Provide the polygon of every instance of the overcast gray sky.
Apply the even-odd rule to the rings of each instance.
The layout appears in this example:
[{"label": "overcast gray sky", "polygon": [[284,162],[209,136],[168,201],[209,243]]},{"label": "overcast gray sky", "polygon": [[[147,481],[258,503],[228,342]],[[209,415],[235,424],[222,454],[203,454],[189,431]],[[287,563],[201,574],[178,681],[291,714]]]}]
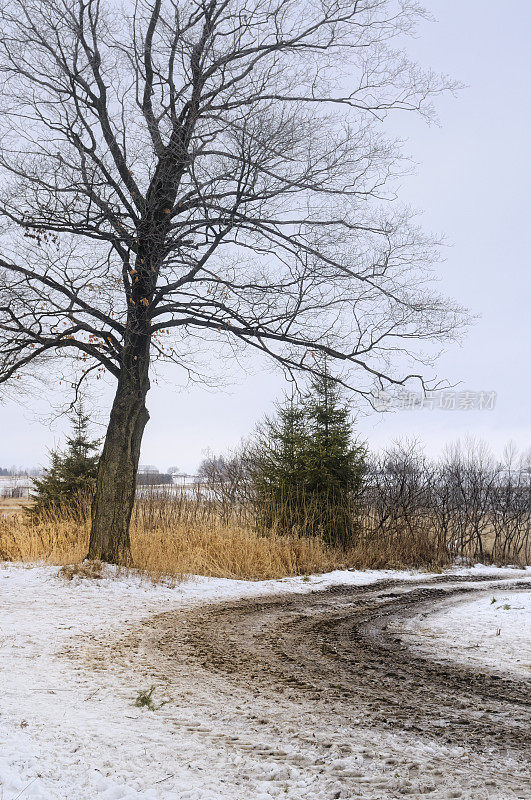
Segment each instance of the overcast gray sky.
[{"label": "overcast gray sky", "polygon": [[[421,64],[452,75],[466,85],[457,98],[446,98],[437,104],[442,127],[433,127],[406,115],[394,120],[393,131],[408,139],[406,149],[419,165],[415,175],[403,181],[401,198],[423,212],[423,226],[445,234],[450,245],[440,266],[441,290],[481,316],[460,346],[452,346],[439,362],[437,373],[467,391],[496,390],[496,409],[479,411],[403,410],[384,414],[372,413],[358,419],[359,431],[373,449],[379,449],[399,437],[418,436],[435,455],[446,443],[469,434],[486,439],[498,453],[506,441],[513,440],[521,450],[531,446],[530,409],[531,387],[529,354],[531,305],[529,198],[530,175],[529,132],[531,127],[529,38],[531,6],[523,0],[501,4],[486,0],[428,0],[425,5],[439,21],[423,25],[409,49]],[[262,361],[252,375],[234,371],[234,383],[214,391],[197,386],[183,390],[175,386],[175,372],[153,387],[148,400],[151,417],[144,438],[141,461],[165,469],[172,464],[193,472],[206,449],[220,451],[236,445],[281,395],[285,385],[280,373],[266,370]],[[50,424],[50,415],[61,399],[60,394],[47,398],[25,395],[22,387],[19,396],[0,407],[1,430],[0,466],[44,464],[48,449],[61,441],[65,426],[62,420]],[[104,421],[109,396],[98,397],[100,419]]]}]

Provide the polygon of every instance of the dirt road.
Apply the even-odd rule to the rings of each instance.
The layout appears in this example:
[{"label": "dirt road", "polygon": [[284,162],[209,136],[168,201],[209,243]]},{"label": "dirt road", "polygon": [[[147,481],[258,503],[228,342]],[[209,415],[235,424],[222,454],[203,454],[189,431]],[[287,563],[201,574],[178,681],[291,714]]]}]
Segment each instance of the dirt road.
[{"label": "dirt road", "polygon": [[[297,693],[317,704],[330,714],[348,716],[354,707],[368,723],[435,736],[449,743],[485,748],[500,747],[518,753],[529,744],[531,709],[530,684],[497,675],[472,671],[464,666],[436,663],[417,657],[401,644],[400,638],[386,636],[388,619],[407,615],[421,606],[429,610],[436,604],[450,600],[457,602],[474,592],[472,588],[412,587],[390,583],[371,588],[338,588],[322,593],[272,601],[242,602],[194,615],[188,620],[189,630],[187,640],[196,659],[209,669],[223,672],[231,680],[243,685],[251,684],[292,696]],[[171,652],[172,637],[163,623],[162,648]]]},{"label": "dirt road", "polygon": [[[232,780],[242,779],[242,792],[235,800],[262,796],[250,787],[261,785],[265,773],[281,784],[285,778],[284,796],[291,796],[294,774],[307,781],[307,798],[373,798],[377,800],[400,797],[531,799],[529,732],[531,728],[529,681],[453,663],[449,653],[431,660],[408,649],[396,633],[399,619],[471,598],[492,589],[529,591],[530,582],[476,581],[443,576],[421,582],[386,581],[367,587],[336,587],[326,591],[236,602],[156,615],[112,645],[114,662],[126,663],[166,688],[183,706],[201,708],[201,723],[186,726],[218,755],[229,752]],[[109,657],[98,650],[98,663]]]}]

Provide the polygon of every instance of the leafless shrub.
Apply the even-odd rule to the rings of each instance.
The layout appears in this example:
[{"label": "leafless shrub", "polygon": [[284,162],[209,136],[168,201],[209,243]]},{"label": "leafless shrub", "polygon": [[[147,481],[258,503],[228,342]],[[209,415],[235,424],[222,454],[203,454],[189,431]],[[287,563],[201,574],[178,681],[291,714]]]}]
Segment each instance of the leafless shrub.
[{"label": "leafless shrub", "polygon": [[[363,487],[345,500],[345,509],[349,508],[353,520],[351,540],[346,547],[356,551],[357,559],[375,566],[445,564],[458,558],[500,563],[529,563],[531,556],[531,469],[529,456],[519,458],[513,446],[506,448],[503,459],[497,463],[484,443],[470,439],[446,449],[439,460],[429,460],[416,440],[401,442],[377,456],[369,457]],[[263,518],[257,511],[250,484],[244,468],[235,455],[228,471],[228,460],[211,457],[202,474],[203,493],[226,514],[228,509],[238,509],[244,524],[252,524],[253,516]],[[306,510],[307,523],[293,533],[304,535],[317,527],[311,522],[316,511],[309,500]],[[275,519],[274,508],[268,518]]]}]

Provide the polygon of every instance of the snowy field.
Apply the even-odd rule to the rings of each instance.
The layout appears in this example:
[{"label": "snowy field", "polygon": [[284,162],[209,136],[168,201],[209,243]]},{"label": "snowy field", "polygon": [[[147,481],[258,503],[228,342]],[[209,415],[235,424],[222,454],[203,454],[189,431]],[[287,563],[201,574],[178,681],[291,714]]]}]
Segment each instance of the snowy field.
[{"label": "snowy field", "polygon": [[[442,775],[448,754],[442,747],[359,729],[353,739],[352,760],[347,766],[342,754],[330,747],[330,756],[310,786],[311,749],[293,749],[289,769],[281,758],[258,765],[256,752],[274,751],[275,741],[265,741],[265,729],[248,705],[243,745],[234,711],[214,695],[194,686],[162,687],[155,700],[169,700],[155,712],[134,706],[136,693],[149,687],[153,677],[146,663],[131,673],[107,663],[98,663],[96,643],[113,639],[139,627],[149,616],[176,609],[272,593],[310,592],[334,585],[367,585],[391,577],[410,581],[424,577],[416,572],[339,571],[326,575],[261,582],[192,578],[174,587],[154,586],[136,577],[112,575],[101,580],[60,579],[57,567],[4,565],[0,570],[0,800],[256,800],[285,797],[309,800],[345,797],[337,781],[358,763],[361,798],[400,797],[413,792],[399,788],[414,785],[403,778],[401,758],[441,764],[434,774]],[[442,609],[425,619],[412,619],[404,633],[414,646],[461,659],[473,659],[491,668],[525,673],[531,661],[524,648],[531,610],[530,595],[486,589],[479,599]],[[468,575],[471,581],[487,576],[523,579],[531,577],[531,571],[478,567],[451,570],[452,575]],[[450,788],[442,797],[494,797],[505,800],[504,794],[464,794]],[[295,718],[282,720],[279,708],[270,711],[288,731]],[[96,653],[89,662],[71,656],[91,649]],[[452,756],[461,767],[467,755],[457,751]],[[226,743],[241,739],[232,751]],[[427,783],[420,796],[432,792]]]}]

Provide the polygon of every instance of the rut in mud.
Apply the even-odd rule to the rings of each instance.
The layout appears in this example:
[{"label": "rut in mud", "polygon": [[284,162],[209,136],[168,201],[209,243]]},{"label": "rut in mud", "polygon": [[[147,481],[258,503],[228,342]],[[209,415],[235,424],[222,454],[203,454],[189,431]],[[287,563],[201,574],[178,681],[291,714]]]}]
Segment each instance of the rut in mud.
[{"label": "rut in mud", "polygon": [[[354,711],[367,724],[405,730],[480,750],[513,751],[522,755],[529,746],[531,683],[445,661],[433,661],[416,655],[402,644],[399,636],[386,634],[389,621],[415,612],[462,600],[482,589],[468,585],[451,585],[446,577],[442,586],[434,582],[417,586],[390,581],[369,587],[338,587],[324,592],[271,599],[241,601],[188,614],[184,626],[171,613],[158,618],[160,648],[170,665],[174,656],[182,661],[183,651],[208,670],[223,673],[229,681],[261,692],[287,694],[291,699],[304,698],[329,715],[351,718]],[[529,589],[531,585],[503,583],[503,588]]]}]

